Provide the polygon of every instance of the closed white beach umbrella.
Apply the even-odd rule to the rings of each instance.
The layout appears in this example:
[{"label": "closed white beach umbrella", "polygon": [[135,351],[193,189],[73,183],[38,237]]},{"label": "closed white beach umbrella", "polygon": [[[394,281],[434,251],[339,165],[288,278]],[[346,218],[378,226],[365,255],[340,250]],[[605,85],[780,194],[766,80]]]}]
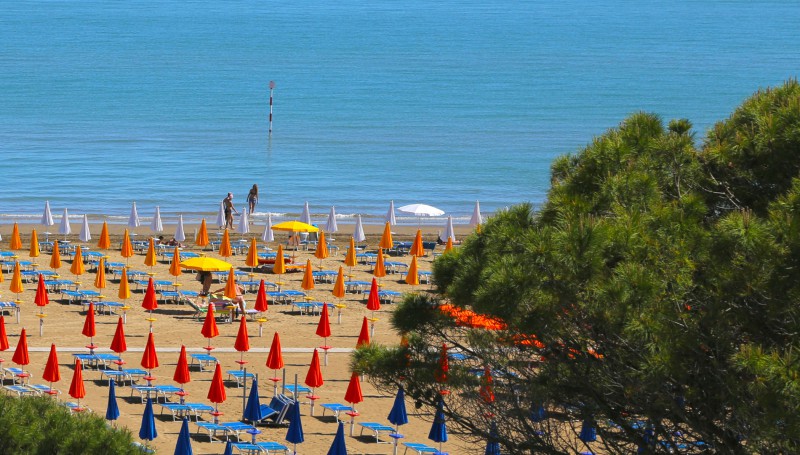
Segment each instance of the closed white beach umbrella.
[{"label": "closed white beach umbrella", "polygon": [[220,202],[219,210],[216,222],[217,226],[221,228],[226,225],[226,222],[224,212],[223,202]]},{"label": "closed white beach umbrella", "polygon": [[338,231],[338,227],[337,223],[335,209],[332,205],[325,227],[325,232],[330,233],[334,233]]},{"label": "closed white beach umbrella", "polygon": [[128,222],[128,226],[132,228],[134,228],[139,227],[141,223],[140,222],[136,205],[136,204],[135,200],[132,205],[131,211]]},{"label": "closed white beach umbrella", "polygon": [[393,226],[397,224],[395,214],[395,209],[393,200],[391,201],[390,202],[390,206],[385,218],[385,222],[389,222],[391,226]]},{"label": "closed white beach umbrella", "polygon": [[448,215],[444,233],[444,236],[440,238],[445,241],[447,241],[450,237],[455,243],[456,239],[452,221],[452,216]]},{"label": "closed white beach umbrella", "polygon": [[184,242],[186,239],[184,228],[182,213],[179,217],[179,218],[175,234],[174,236],[176,241],[180,242]]},{"label": "closed white beach umbrella", "polygon": [[150,227],[153,232],[159,233],[163,231],[163,226],[159,206],[156,206],[154,216],[152,221]]},{"label": "closed white beach umbrella", "polygon": [[71,234],[71,227],[69,223],[68,216],[68,211],[66,207],[63,212],[62,218],[59,227],[59,234],[66,235],[64,236]]},{"label": "closed white beach umbrella", "polygon": [[356,242],[362,242],[366,240],[366,236],[365,236],[362,224],[361,215],[357,215],[357,220],[353,236]]},{"label": "closed white beach umbrella", "polygon": [[300,221],[307,224],[312,224],[311,222],[311,218],[308,201],[307,203],[307,200],[304,205],[304,208],[300,218]]},{"label": "closed white beach umbrella", "polygon": [[51,212],[49,201],[46,201],[44,210],[43,215],[41,220],[41,224],[45,226],[51,226],[55,225]]},{"label": "closed white beach umbrella", "polygon": [[473,228],[483,223],[483,220],[480,211],[480,206],[479,201],[476,201],[473,213],[471,218],[469,224]]},{"label": "closed white beach umbrella", "polygon": [[88,216],[84,213],[83,220],[81,230],[79,234],[79,239],[83,242],[87,242],[91,240],[91,236],[89,227]]},{"label": "closed white beach umbrella", "polygon": [[246,207],[244,207],[241,213],[238,226],[237,227],[236,232],[240,234],[244,235],[249,233],[249,222]]},{"label": "closed white beach umbrella", "polygon": [[274,235],[272,230],[272,226],[271,213],[267,213],[267,220],[264,233],[262,235],[262,240],[265,242],[270,242],[274,241]]}]

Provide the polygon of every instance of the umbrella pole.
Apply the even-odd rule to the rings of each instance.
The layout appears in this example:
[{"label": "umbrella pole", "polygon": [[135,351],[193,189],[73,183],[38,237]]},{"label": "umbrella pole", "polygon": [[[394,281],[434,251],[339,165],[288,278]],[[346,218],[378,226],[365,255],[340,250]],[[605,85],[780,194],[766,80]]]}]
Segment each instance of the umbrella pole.
[{"label": "umbrella pole", "polygon": [[372,311],[371,317],[370,322],[371,320],[370,329],[370,339],[374,338],[374,334],[375,324],[376,319],[374,315],[374,311]]}]

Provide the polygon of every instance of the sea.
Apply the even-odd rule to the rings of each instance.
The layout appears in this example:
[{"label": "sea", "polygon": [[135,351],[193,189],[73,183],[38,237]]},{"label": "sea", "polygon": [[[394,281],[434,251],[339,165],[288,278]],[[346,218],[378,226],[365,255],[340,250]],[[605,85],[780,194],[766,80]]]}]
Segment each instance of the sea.
[{"label": "sea", "polygon": [[[0,22],[0,223],[39,220],[47,200],[57,221],[65,208],[71,216],[126,223],[134,201],[144,224],[158,206],[166,224],[181,215],[188,221],[215,217],[228,191],[241,212],[250,186],[258,184],[260,200],[252,221],[296,219],[307,201],[314,220],[323,223],[332,205],[343,222],[359,213],[366,223],[382,223],[391,201],[398,207],[419,202],[440,208],[457,223],[467,223],[477,200],[485,217],[521,201],[540,205],[546,200],[553,159],[577,151],[636,111],[657,112],[663,119],[686,118],[693,122],[699,144],[710,127],[756,91],[797,77],[800,67],[800,6],[794,1],[718,0],[498,1],[310,1],[258,0],[208,1],[2,1]],[[442,218],[420,219],[397,212],[400,223],[441,223]]]}]

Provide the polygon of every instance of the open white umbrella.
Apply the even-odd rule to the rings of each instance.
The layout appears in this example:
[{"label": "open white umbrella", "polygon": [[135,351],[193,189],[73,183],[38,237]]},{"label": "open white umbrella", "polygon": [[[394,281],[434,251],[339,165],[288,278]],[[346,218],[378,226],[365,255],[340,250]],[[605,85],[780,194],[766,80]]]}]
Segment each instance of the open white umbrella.
[{"label": "open white umbrella", "polygon": [[160,213],[160,208],[156,205],[155,213],[152,221],[150,227],[153,232],[159,233],[164,230]]},{"label": "open white umbrella", "polygon": [[363,228],[362,224],[361,215],[357,215],[357,219],[354,231],[353,237],[356,242],[362,242],[366,240],[366,237]]},{"label": "open white umbrella", "polygon": [[456,239],[453,227],[452,218],[450,215],[448,215],[444,233],[444,236],[440,238],[444,241],[447,241],[450,237],[455,243]]},{"label": "open white umbrella", "polygon": [[88,220],[88,216],[84,213],[83,220],[81,230],[79,234],[79,239],[83,242],[88,242],[92,239],[90,232]]},{"label": "open white umbrella", "polygon": [[444,211],[432,206],[423,204],[410,204],[398,208],[397,210],[401,212],[419,217],[428,216],[440,216],[444,214]]},{"label": "open white umbrella", "polygon": [[184,228],[182,213],[179,217],[178,223],[176,229],[175,235],[174,236],[176,241],[180,242],[184,242],[186,239]]},{"label": "open white umbrella", "polygon": [[244,235],[249,233],[249,223],[247,211],[245,206],[242,211],[240,216],[239,223],[236,230],[237,233]]},{"label": "open white umbrella", "polygon": [[47,227],[47,226],[51,226],[55,225],[55,223],[52,216],[50,208],[49,201],[46,201],[44,210],[43,215],[41,219],[41,224]]},{"label": "open white umbrella", "polygon": [[141,223],[139,218],[138,213],[136,206],[136,202],[134,201],[132,205],[131,211],[128,222],[128,226],[132,228],[134,228],[139,227]]},{"label": "open white umbrella", "polygon": [[220,229],[226,225],[226,223],[224,211],[223,202],[220,202],[219,210],[216,222],[217,225]]},{"label": "open white umbrella", "polygon": [[334,233],[338,231],[338,227],[337,223],[335,209],[332,205],[325,227],[325,233]]},{"label": "open white umbrella", "polygon": [[480,206],[479,201],[476,201],[473,213],[471,218],[469,224],[473,228],[483,223],[483,220],[480,211]]},{"label": "open white umbrella", "polygon": [[299,221],[310,225],[311,224],[311,218],[308,201],[307,203],[307,200],[304,205],[304,208]]},{"label": "open white umbrella", "polygon": [[391,201],[390,202],[390,206],[385,218],[385,221],[390,223],[391,227],[397,224],[395,214],[395,209],[393,200]]},{"label": "open white umbrella", "polygon": [[65,207],[59,227],[59,233],[65,236],[71,234],[71,228],[68,217],[68,211]]},{"label": "open white umbrella", "polygon": [[265,230],[262,236],[262,240],[265,242],[270,242],[274,241],[274,234],[272,230],[272,226],[271,213],[267,213],[267,222],[265,228]]}]

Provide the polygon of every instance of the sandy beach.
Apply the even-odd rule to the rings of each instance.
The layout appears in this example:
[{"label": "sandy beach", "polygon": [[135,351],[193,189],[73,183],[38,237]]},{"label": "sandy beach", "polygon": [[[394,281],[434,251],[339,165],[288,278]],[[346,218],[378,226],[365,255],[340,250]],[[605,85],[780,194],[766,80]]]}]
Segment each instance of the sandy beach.
[{"label": "sandy beach", "polygon": [[[73,373],[73,353],[88,353],[89,339],[81,334],[86,315],[82,305],[70,304],[57,293],[50,293],[50,304],[44,310],[43,336],[39,335],[39,308],[34,305],[36,281],[24,282],[25,291],[17,296],[9,290],[11,274],[6,266],[0,299],[22,301],[19,324],[11,313],[5,315],[10,348],[0,356],[5,360],[3,367],[17,366],[10,362],[22,328],[27,331],[31,362],[26,368],[33,376],[32,383],[40,383],[51,343],[56,343],[62,380],[53,386],[63,391],[58,400],[75,401],[67,394]],[[317,283],[315,288],[307,293],[310,299],[346,305],[337,324],[337,313],[331,313],[331,336],[325,343],[333,348],[328,355],[328,365],[321,368],[325,384],[314,392],[320,397],[311,416],[309,400],[300,395],[305,442],[298,446],[298,453],[318,454],[327,452],[337,428],[334,417],[319,405],[327,403],[343,403],[350,376],[349,353],[354,348],[364,317],[371,314],[365,308],[366,294],[348,293],[341,301],[332,295],[333,283]],[[251,350],[243,354],[248,371],[258,375],[261,402],[267,404],[273,393],[272,372],[265,365],[273,334],[278,331],[282,343],[287,383],[304,383],[314,348],[324,345],[323,340],[315,334],[320,316],[301,314],[290,305],[273,305],[271,301],[262,326],[258,322],[248,321]],[[186,345],[188,353],[203,353],[208,340],[200,333],[202,322],[188,305],[159,300],[159,307],[154,313],[153,331],[160,366],[152,371],[157,385],[171,385],[181,345]],[[395,396],[381,394],[365,379],[361,384],[365,402],[358,404],[354,437],[346,437],[348,453],[373,454],[392,454],[392,447],[387,433],[381,433],[379,444],[370,430],[362,432],[358,422],[377,422],[385,424]],[[149,328],[146,311],[140,307],[145,289],[131,282],[132,296],[125,302],[129,307],[125,329],[128,351],[121,355],[129,369],[139,367]],[[238,321],[218,324],[220,335],[210,341],[223,371],[239,369],[240,354],[233,348],[239,326]],[[121,416],[116,425],[130,429],[137,441],[144,406],[139,394],[126,385],[117,388]],[[297,263],[304,264],[311,258],[314,269],[337,270],[343,264],[352,226],[343,225],[331,243],[339,247],[338,253],[321,261],[313,256],[313,251],[288,251]],[[103,417],[108,397],[108,382],[99,370],[88,368],[83,371],[87,395],[81,402]],[[155,405],[156,424],[159,435],[151,444],[159,453],[173,453],[181,423]],[[400,429],[405,441],[434,445],[427,437],[432,416],[428,413],[418,414],[412,402],[407,402],[410,423]],[[50,252],[42,252],[38,259],[29,256],[31,229],[43,232],[43,225],[19,224],[23,249],[15,251],[17,258],[6,258],[11,264],[15,260],[35,262],[40,270],[49,270]],[[192,381],[185,386],[188,401],[205,403],[214,368],[199,369],[190,367]],[[243,405],[243,390],[233,381],[226,381],[227,400],[219,406],[222,421],[240,421]],[[373,343],[394,344],[399,343],[399,335],[392,330],[389,323],[392,305],[383,305],[377,313]],[[96,314],[97,335],[93,340],[99,352],[108,352],[118,319],[117,315]],[[144,265],[145,252],[140,252],[128,259],[129,268],[152,273],[155,280],[172,280],[168,261],[162,258],[152,269]],[[192,444],[195,454],[216,454],[224,452],[224,443],[214,442],[192,422]],[[389,274],[380,280],[381,289],[403,292],[428,292],[430,284],[411,286],[404,283],[405,274]],[[119,247],[125,225],[109,225],[113,249],[104,252],[107,262],[127,262],[121,255]],[[62,278],[80,281],[82,289],[94,289],[94,271],[76,277],[69,272],[71,261],[64,258],[58,273]],[[285,443],[287,427],[261,427],[257,440]],[[372,266],[360,263],[350,272],[352,280],[372,281]],[[178,289],[200,291],[201,285],[186,270],[178,279]],[[376,250],[383,226],[367,225],[367,250]],[[282,275],[283,289],[301,290],[302,272]],[[412,241],[417,226],[398,226],[393,229],[395,241]],[[444,449],[450,453],[476,453],[477,448],[470,448],[452,436]],[[109,275],[106,289],[102,290],[105,300],[117,301],[119,282]],[[8,251],[13,225],[3,225],[0,229],[2,251]],[[226,259],[238,270],[251,271],[245,264],[246,251]],[[92,240],[84,243],[95,252],[102,223],[94,222],[91,227]],[[434,241],[441,227],[423,227],[423,240]],[[430,253],[419,261],[420,270],[431,271],[433,257]],[[147,239],[153,234],[146,225],[135,229],[137,239]],[[253,280],[277,281],[274,274],[255,271]],[[202,252],[188,238],[184,250]],[[254,305],[255,292],[245,294],[249,309]],[[407,255],[390,257],[394,261],[409,263],[411,258]],[[165,226],[164,238],[172,238],[175,226]],[[256,232],[244,237],[255,236],[262,247],[261,229],[255,227]],[[466,232],[467,226],[456,226],[456,232],[460,239]],[[67,237],[73,244],[82,244],[75,233]],[[218,252],[204,249],[205,256],[219,258]],[[286,233],[275,234],[276,240],[286,242]],[[197,226],[185,225],[186,233],[192,233]],[[278,242],[270,242],[268,246],[277,250]],[[230,238],[237,240],[243,236],[233,233]],[[224,286],[215,281],[211,289]],[[209,236],[216,240],[215,230]],[[443,252],[441,244],[436,251]]]}]

